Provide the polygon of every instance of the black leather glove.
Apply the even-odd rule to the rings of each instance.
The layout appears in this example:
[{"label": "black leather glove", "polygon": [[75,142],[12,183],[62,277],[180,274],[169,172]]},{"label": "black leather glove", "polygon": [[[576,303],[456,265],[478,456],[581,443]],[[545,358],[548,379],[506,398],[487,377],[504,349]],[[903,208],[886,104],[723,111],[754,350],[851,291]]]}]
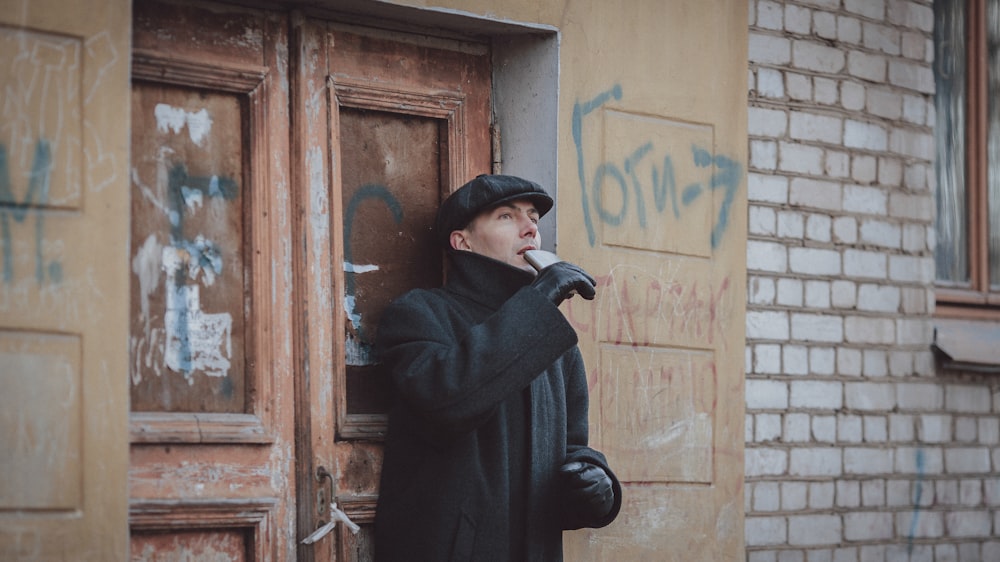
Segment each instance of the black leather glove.
[{"label": "black leather glove", "polygon": [[560,261],[542,269],[531,285],[545,296],[557,306],[564,300],[570,297],[575,292],[581,295],[584,299],[591,300],[596,296],[596,281],[580,267],[568,262]]},{"label": "black leather glove", "polygon": [[559,474],[566,488],[568,501],[573,505],[567,507],[583,511],[590,519],[595,520],[605,517],[613,507],[615,498],[612,481],[609,475],[600,467],[586,462],[576,461],[562,465],[559,470]]}]

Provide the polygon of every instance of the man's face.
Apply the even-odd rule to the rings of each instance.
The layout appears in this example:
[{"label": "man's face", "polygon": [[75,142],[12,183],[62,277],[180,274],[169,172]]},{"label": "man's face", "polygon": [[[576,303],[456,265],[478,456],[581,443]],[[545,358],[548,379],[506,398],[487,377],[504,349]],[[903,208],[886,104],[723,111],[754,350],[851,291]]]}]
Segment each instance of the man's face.
[{"label": "man's face", "polygon": [[526,270],[534,272],[533,268],[524,260],[523,253],[527,250],[540,249],[541,240],[537,225],[539,214],[531,200],[523,199],[505,203],[492,209],[479,214],[465,229],[452,232],[450,240],[453,248],[477,253]]}]

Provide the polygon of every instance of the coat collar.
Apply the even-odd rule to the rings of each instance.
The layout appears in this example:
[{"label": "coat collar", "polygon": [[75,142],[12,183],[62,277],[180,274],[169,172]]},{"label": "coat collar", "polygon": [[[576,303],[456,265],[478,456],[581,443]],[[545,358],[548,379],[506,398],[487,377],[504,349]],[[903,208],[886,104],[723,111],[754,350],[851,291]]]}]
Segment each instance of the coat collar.
[{"label": "coat collar", "polygon": [[449,269],[445,289],[493,309],[497,308],[523,287],[531,283],[536,274],[470,251],[448,250]]}]

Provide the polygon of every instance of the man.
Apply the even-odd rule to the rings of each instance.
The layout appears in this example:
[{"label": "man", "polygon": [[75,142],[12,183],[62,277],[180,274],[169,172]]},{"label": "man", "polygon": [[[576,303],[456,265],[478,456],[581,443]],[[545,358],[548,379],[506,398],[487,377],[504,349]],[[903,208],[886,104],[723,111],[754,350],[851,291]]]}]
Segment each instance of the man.
[{"label": "man", "polygon": [[562,530],[606,526],[617,516],[621,503],[621,487],[601,453],[588,447],[588,387],[575,332],[557,307],[575,292],[587,299],[595,298],[595,280],[577,266],[561,261],[537,273],[524,259],[523,252],[541,247],[537,221],[554,206],[552,198],[536,183],[511,176],[481,176],[461,187],[440,206],[435,231],[448,257],[447,282],[442,289],[410,291],[384,310],[376,342],[394,390],[375,527],[375,558],[376,562],[415,561],[562,561]]}]

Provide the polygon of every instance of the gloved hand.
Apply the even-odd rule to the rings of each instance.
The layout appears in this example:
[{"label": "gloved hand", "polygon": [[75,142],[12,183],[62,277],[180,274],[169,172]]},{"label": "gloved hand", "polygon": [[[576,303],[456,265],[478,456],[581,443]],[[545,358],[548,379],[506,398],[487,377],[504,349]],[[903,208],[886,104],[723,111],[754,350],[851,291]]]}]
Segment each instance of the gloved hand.
[{"label": "gloved hand", "polygon": [[586,513],[590,519],[599,519],[607,515],[613,507],[615,498],[612,481],[609,475],[599,466],[587,462],[575,461],[562,465],[559,470],[559,474],[566,488],[567,496],[573,507]]},{"label": "gloved hand", "polygon": [[579,294],[585,299],[592,300],[595,296],[596,281],[580,267],[568,262],[560,261],[542,269],[531,285],[545,296],[557,306],[564,300],[572,296],[573,291]]}]

